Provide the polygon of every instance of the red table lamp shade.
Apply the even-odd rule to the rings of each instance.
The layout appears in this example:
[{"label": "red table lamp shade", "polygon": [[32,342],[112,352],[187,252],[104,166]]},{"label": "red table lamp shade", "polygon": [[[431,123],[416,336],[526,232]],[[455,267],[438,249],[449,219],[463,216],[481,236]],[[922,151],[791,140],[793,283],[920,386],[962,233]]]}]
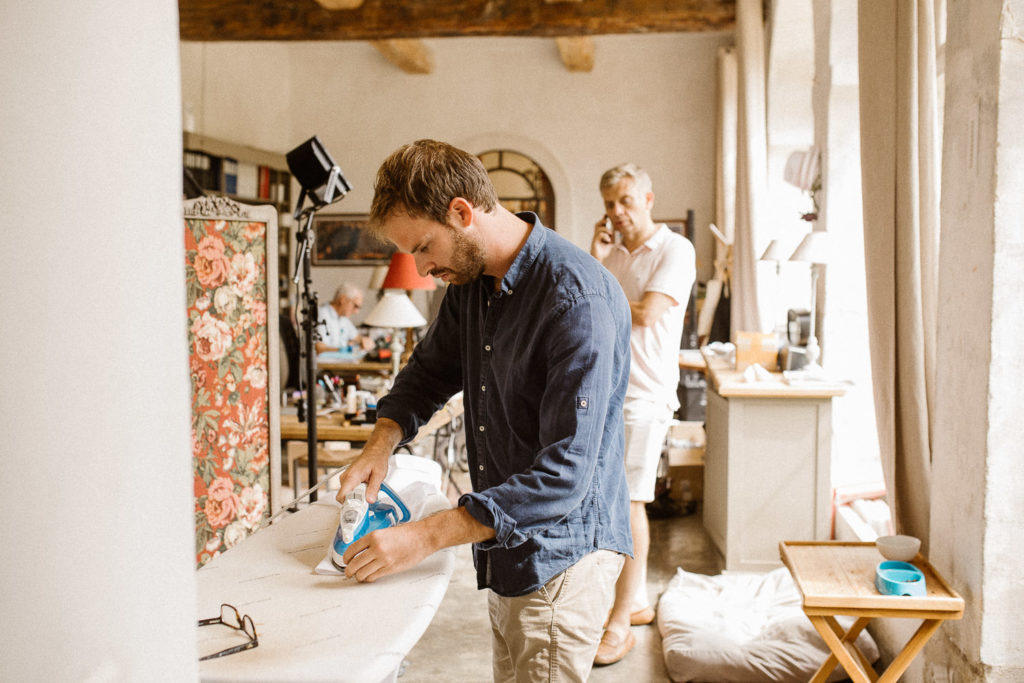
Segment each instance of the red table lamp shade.
[{"label": "red table lamp shade", "polygon": [[420,276],[417,271],[414,256],[408,253],[397,252],[392,255],[387,274],[380,289],[422,290],[431,290],[436,289],[436,284],[433,278],[429,276]]}]

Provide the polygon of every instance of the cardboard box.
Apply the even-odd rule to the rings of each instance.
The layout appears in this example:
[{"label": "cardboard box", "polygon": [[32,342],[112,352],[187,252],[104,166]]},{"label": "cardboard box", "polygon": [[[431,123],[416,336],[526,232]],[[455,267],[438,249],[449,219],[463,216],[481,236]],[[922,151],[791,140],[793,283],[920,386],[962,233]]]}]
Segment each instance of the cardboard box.
[{"label": "cardboard box", "polygon": [[680,503],[703,500],[703,466],[706,440],[703,423],[694,421],[674,423],[669,431],[668,446],[668,476],[671,482],[670,496]]},{"label": "cardboard box", "polygon": [[670,495],[673,500],[683,503],[703,500],[703,465],[689,465],[687,466],[670,466],[668,475],[671,482]]},{"label": "cardboard box", "polygon": [[736,370],[741,372],[751,365],[758,364],[770,371],[777,371],[778,363],[779,341],[776,333],[742,332],[736,334]]}]

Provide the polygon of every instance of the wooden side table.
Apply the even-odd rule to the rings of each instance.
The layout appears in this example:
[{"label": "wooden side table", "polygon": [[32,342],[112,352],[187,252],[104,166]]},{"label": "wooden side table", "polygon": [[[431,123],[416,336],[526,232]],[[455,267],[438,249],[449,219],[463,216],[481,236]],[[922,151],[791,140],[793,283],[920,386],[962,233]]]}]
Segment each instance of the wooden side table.
[{"label": "wooden side table", "polygon": [[[803,610],[832,652],[812,679],[812,683],[824,683],[837,664],[841,664],[855,683],[884,682],[896,682],[944,620],[963,618],[964,601],[920,554],[911,562],[925,574],[927,595],[918,597],[882,595],[875,588],[875,569],[884,559],[873,543],[784,541],[779,544],[781,558],[790,571],[803,597]],[[856,638],[872,618],[923,618],[923,623],[882,675],[878,676],[855,644]],[[836,614],[858,617],[850,629],[845,632],[835,618]]]}]

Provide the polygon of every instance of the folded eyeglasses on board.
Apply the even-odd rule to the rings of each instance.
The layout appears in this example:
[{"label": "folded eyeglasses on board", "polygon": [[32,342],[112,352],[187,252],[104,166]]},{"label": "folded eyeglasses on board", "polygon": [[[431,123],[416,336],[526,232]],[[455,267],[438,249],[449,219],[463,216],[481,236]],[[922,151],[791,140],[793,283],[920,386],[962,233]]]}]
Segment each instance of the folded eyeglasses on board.
[{"label": "folded eyeglasses on board", "polygon": [[198,626],[204,626],[220,624],[243,633],[249,638],[247,642],[201,657],[200,661],[221,657],[257,647],[258,643],[258,638],[252,618],[248,615],[241,615],[234,606],[224,603],[221,607],[220,616],[212,618],[198,620]]}]

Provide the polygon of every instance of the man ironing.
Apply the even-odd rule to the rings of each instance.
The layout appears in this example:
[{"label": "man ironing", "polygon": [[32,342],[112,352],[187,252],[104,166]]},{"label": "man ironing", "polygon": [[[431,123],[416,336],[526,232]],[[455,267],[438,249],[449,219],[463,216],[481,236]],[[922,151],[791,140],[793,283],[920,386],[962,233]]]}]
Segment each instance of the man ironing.
[{"label": "man ironing", "polygon": [[480,588],[489,588],[494,678],[498,680],[585,680],[591,669],[624,554],[630,553],[629,504],[621,454],[623,443],[622,403],[629,375],[629,309],[617,281],[589,255],[542,225],[533,213],[514,214],[501,207],[482,163],[474,156],[441,142],[422,140],[402,147],[388,158],[378,172],[370,221],[380,235],[415,256],[418,269],[450,283],[438,316],[396,379],[392,392],[378,403],[378,422],[359,459],[342,476],[338,500],[361,482],[367,482],[367,498],[372,501],[386,474],[389,455],[456,392],[464,391],[468,454],[474,491],[462,496],[457,507],[418,521],[371,533],[356,541],[345,553],[346,574],[366,582],[410,567],[441,548],[471,541]]}]

